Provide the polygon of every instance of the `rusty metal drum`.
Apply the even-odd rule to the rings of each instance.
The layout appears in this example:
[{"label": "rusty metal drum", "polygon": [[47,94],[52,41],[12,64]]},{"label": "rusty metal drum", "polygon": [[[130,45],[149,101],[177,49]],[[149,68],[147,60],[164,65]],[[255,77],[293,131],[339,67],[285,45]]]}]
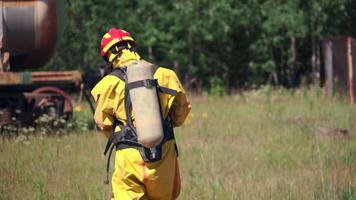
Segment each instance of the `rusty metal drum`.
[{"label": "rusty metal drum", "polygon": [[53,55],[58,38],[62,23],[65,3],[65,1],[61,0],[3,0],[1,3],[1,13],[2,23],[0,29],[0,35],[2,35],[2,52],[10,52],[10,61],[11,71],[16,71],[23,70],[27,68],[35,68],[45,65],[50,60]]}]

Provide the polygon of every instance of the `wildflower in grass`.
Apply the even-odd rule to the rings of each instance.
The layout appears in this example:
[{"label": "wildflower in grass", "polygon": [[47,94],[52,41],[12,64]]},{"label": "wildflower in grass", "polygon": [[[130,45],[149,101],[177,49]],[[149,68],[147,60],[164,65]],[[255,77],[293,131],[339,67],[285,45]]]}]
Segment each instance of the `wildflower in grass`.
[{"label": "wildflower in grass", "polygon": [[191,124],[194,117],[194,115],[195,114],[192,113],[188,114],[188,115],[185,121],[184,125],[190,125]]},{"label": "wildflower in grass", "polygon": [[79,105],[78,105],[74,107],[74,112],[81,112],[82,111],[82,107]]},{"label": "wildflower in grass", "polygon": [[190,125],[192,121],[191,118],[187,118],[184,125]]},{"label": "wildflower in grass", "polygon": [[203,114],[202,112],[202,117],[203,119],[207,119],[209,116],[210,115],[206,112],[204,112]]}]

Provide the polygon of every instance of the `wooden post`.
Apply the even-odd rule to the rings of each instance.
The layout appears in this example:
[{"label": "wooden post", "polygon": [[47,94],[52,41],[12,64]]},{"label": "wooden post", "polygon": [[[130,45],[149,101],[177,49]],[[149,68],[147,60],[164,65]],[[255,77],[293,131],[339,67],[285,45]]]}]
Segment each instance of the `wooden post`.
[{"label": "wooden post", "polygon": [[348,83],[349,95],[350,103],[353,104],[354,102],[353,85],[353,72],[352,55],[351,47],[352,42],[352,38],[350,37],[348,37],[347,40],[347,54],[348,78]]},{"label": "wooden post", "polygon": [[4,25],[3,8],[3,2],[4,1],[0,0],[0,72],[2,72],[9,71],[10,67],[10,56],[9,52],[5,52],[4,47],[4,41],[5,33],[4,35],[5,30]]},{"label": "wooden post", "polygon": [[329,42],[326,42],[326,49],[325,68],[326,75],[325,96],[330,97],[333,95],[333,48],[333,44],[331,41],[327,41]]},{"label": "wooden post", "polygon": [[2,4],[3,4],[2,0],[0,2],[0,72],[3,72],[4,71],[3,60],[2,47],[3,49],[3,11],[2,11],[3,9]]}]

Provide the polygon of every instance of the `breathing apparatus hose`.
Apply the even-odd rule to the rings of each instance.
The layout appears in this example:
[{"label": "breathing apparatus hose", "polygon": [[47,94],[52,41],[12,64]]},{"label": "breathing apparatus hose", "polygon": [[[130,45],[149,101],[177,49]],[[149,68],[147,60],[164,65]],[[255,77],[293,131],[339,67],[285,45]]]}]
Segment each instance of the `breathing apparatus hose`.
[{"label": "breathing apparatus hose", "polygon": [[92,101],[91,100],[90,95],[88,95],[87,90],[88,89],[89,89],[85,84],[84,86],[84,90],[83,92],[84,96],[86,99],[88,103],[93,114],[95,113],[95,109]]},{"label": "breathing apparatus hose", "polygon": [[[106,166],[106,173],[104,181],[104,184],[108,184],[109,182],[109,176],[110,162],[112,153],[114,148],[122,144],[130,145],[135,146],[142,146],[138,143],[133,141],[125,140],[120,141],[116,143],[112,143],[110,140],[112,138],[110,138],[107,145],[105,150],[104,153],[105,156],[108,151],[109,151],[109,153]],[[113,136],[114,134],[114,138],[117,133],[112,133]],[[111,148],[110,146],[111,144]]]}]

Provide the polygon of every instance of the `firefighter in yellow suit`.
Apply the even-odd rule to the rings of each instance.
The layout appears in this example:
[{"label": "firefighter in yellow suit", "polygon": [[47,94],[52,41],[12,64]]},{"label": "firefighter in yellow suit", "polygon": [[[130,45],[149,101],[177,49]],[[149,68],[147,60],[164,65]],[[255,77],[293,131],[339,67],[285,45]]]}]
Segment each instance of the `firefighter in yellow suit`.
[{"label": "firefighter in yellow suit", "polygon": [[[115,157],[115,169],[112,178],[112,187],[115,199],[123,200],[142,199],[157,199],[168,200],[177,198],[180,191],[180,179],[179,168],[175,146],[175,140],[169,140],[163,144],[161,160],[153,162],[145,162],[136,148],[128,148],[117,150]],[[125,82],[113,75],[107,75],[95,86],[91,92],[96,104],[96,108],[94,116],[95,121],[102,131],[108,138],[114,128],[116,132],[120,131],[120,127],[115,125],[115,119],[125,123],[127,122],[124,102],[125,96],[124,97]],[[190,110],[191,106],[187,98],[184,90],[174,71],[161,67],[159,67],[154,74],[154,78],[158,80],[158,85],[177,91],[177,95],[164,94],[160,94],[163,118],[170,116],[173,126],[178,126],[182,125]],[[131,34],[121,29],[111,28],[103,37],[101,41],[101,54],[104,59],[112,64],[113,69],[126,66],[135,61],[141,59],[139,55],[133,48],[135,44]]]}]

